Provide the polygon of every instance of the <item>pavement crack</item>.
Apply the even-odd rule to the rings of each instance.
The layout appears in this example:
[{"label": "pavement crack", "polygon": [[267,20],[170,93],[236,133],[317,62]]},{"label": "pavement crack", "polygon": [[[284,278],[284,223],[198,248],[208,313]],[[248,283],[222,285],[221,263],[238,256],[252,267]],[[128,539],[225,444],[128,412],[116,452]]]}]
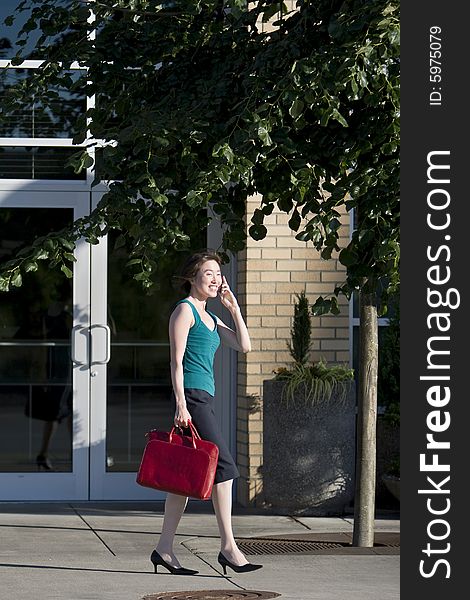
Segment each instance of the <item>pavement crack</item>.
[{"label": "pavement crack", "polygon": [[70,507],[73,511],[82,521],[87,527],[99,540],[106,549],[114,556],[116,556],[116,555],[110,547],[97,532],[86,520],[72,505],[69,505]]},{"label": "pavement crack", "polygon": [[245,591],[248,589],[244,587],[231,580],[228,575],[224,575],[224,574],[219,572],[216,567],[215,567],[208,561],[202,557],[202,555],[192,550],[190,546],[186,545],[182,540],[181,545],[186,549],[194,556],[203,562],[219,575],[225,579],[229,583],[241,590]]},{"label": "pavement crack", "polygon": [[307,525],[298,519],[294,516],[289,516],[289,518],[298,524],[302,525],[302,526],[310,531],[311,531],[311,528]]}]

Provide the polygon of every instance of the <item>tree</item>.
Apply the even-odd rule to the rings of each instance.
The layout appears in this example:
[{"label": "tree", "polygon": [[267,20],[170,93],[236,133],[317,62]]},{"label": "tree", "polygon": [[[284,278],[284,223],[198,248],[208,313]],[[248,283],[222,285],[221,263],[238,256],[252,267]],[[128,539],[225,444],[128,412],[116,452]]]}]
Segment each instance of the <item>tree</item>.
[{"label": "tree", "polygon": [[[47,60],[25,85],[8,88],[9,108],[55,84],[74,91],[85,82],[86,94],[96,96],[96,106],[79,119],[80,131],[74,142],[88,144],[72,161],[77,171],[94,163],[89,149],[100,146],[101,169],[96,178],[110,180],[109,190],[91,216],[76,221],[72,227],[40,240],[0,270],[0,289],[20,284],[25,271],[36,269],[38,260],[49,260],[68,273],[74,244],[81,235],[93,243],[113,228],[122,232],[118,242],[129,246],[133,275],[150,289],[159,258],[171,249],[185,249],[189,238],[182,224],[184,215],[192,215],[205,225],[209,207],[225,225],[223,251],[241,251],[246,241],[245,213],[247,197],[256,192],[263,197],[251,220],[249,236],[261,240],[267,233],[263,218],[277,208],[290,214],[289,225],[299,240],[310,241],[326,260],[339,251],[339,261],[348,268],[346,281],[328,298],[319,297],[312,308],[315,314],[338,313],[337,296],[359,293],[361,309],[361,356],[357,484],[354,544],[372,546],[375,487],[375,432],[377,373],[377,314],[386,314],[388,297],[398,286],[399,243],[398,238],[399,33],[398,0],[298,0],[292,12],[275,0],[209,0],[99,0],[95,2],[79,0],[32,0],[33,8],[22,35],[38,26],[43,30],[35,51]],[[346,249],[338,247],[339,208],[356,209],[359,223]],[[79,84],[66,74],[75,59],[88,68]],[[282,8],[273,32],[263,32],[258,24],[273,17]],[[11,64],[21,63],[20,54]],[[27,10],[26,1],[18,9]]]}]

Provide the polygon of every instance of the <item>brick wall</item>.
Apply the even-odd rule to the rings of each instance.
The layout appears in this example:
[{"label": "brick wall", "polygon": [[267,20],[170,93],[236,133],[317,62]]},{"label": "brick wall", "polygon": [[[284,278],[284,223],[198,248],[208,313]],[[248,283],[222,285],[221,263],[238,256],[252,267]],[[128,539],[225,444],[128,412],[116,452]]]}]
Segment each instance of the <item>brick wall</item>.
[{"label": "brick wall", "polygon": [[[298,241],[288,225],[289,215],[275,211],[264,220],[269,232],[265,240],[255,241],[249,238],[246,250],[238,254],[238,285],[237,296],[248,326],[252,343],[252,352],[238,355],[237,426],[237,461],[241,475],[238,481],[238,501],[244,505],[259,505],[262,501],[262,477],[258,469],[262,464],[262,431],[263,427],[262,406],[263,380],[273,378],[273,370],[290,363],[291,359],[287,346],[290,336],[296,293],[305,290],[311,304],[321,295],[332,293],[336,284],[342,283],[345,278],[345,268],[338,262],[335,252],[330,260],[324,262],[311,244]],[[337,316],[312,317],[312,346],[311,359],[315,361],[322,357],[330,363],[349,363],[349,302],[341,296],[338,301],[341,314]],[[345,246],[349,240],[349,215],[342,209],[339,247]],[[260,198],[255,196],[249,200],[247,210],[247,227],[255,208],[260,206]]]}]

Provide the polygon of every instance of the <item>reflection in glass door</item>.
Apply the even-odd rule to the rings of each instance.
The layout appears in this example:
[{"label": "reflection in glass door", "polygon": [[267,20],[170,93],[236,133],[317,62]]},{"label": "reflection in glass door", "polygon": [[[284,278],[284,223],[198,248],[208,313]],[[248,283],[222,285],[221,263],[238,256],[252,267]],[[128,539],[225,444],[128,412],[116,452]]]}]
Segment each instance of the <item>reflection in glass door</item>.
[{"label": "reflection in glass door", "polygon": [[[70,334],[72,323],[72,280],[66,279],[58,269],[51,270],[41,261],[37,261],[38,268],[26,278],[21,287],[0,295],[0,401],[2,408],[0,443],[0,467],[2,471],[22,472],[41,471],[70,472],[72,468],[72,398],[70,348]],[[65,208],[58,209],[0,208],[1,256],[2,263],[10,258],[13,251],[50,231],[57,231],[69,224],[73,216],[73,210]]]},{"label": "reflection in glass door", "polygon": [[[84,450],[87,444],[87,392],[80,366],[75,373],[71,357],[71,340],[78,338],[75,351],[85,363],[87,350],[85,337],[79,333],[87,324],[88,285],[83,277],[88,254],[87,244],[79,244],[73,279],[66,279],[59,267],[49,268],[47,261],[37,260],[31,267],[21,286],[0,294],[0,500],[45,499],[75,499],[87,497],[87,477]],[[56,194],[53,201],[49,193],[37,192],[0,192],[0,259],[3,264],[15,253],[38,237],[53,231],[59,231],[89,207],[89,194],[78,193]]]}]

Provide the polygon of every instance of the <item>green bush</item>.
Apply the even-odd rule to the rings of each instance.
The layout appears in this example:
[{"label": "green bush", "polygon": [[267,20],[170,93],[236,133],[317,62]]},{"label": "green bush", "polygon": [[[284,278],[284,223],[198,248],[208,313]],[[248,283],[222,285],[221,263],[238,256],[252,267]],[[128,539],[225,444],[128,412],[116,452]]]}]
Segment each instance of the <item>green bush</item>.
[{"label": "green bush", "polygon": [[336,365],[328,366],[325,360],[321,359],[316,363],[308,364],[311,342],[311,325],[308,299],[303,291],[297,297],[294,312],[293,326],[291,330],[291,341],[287,344],[294,362],[291,368],[279,368],[276,372],[275,380],[287,381],[283,394],[282,400],[289,402],[300,397],[302,401],[315,406],[322,401],[328,401],[336,391],[339,402],[345,400],[348,387],[346,383],[354,378],[354,371],[346,365]]}]

